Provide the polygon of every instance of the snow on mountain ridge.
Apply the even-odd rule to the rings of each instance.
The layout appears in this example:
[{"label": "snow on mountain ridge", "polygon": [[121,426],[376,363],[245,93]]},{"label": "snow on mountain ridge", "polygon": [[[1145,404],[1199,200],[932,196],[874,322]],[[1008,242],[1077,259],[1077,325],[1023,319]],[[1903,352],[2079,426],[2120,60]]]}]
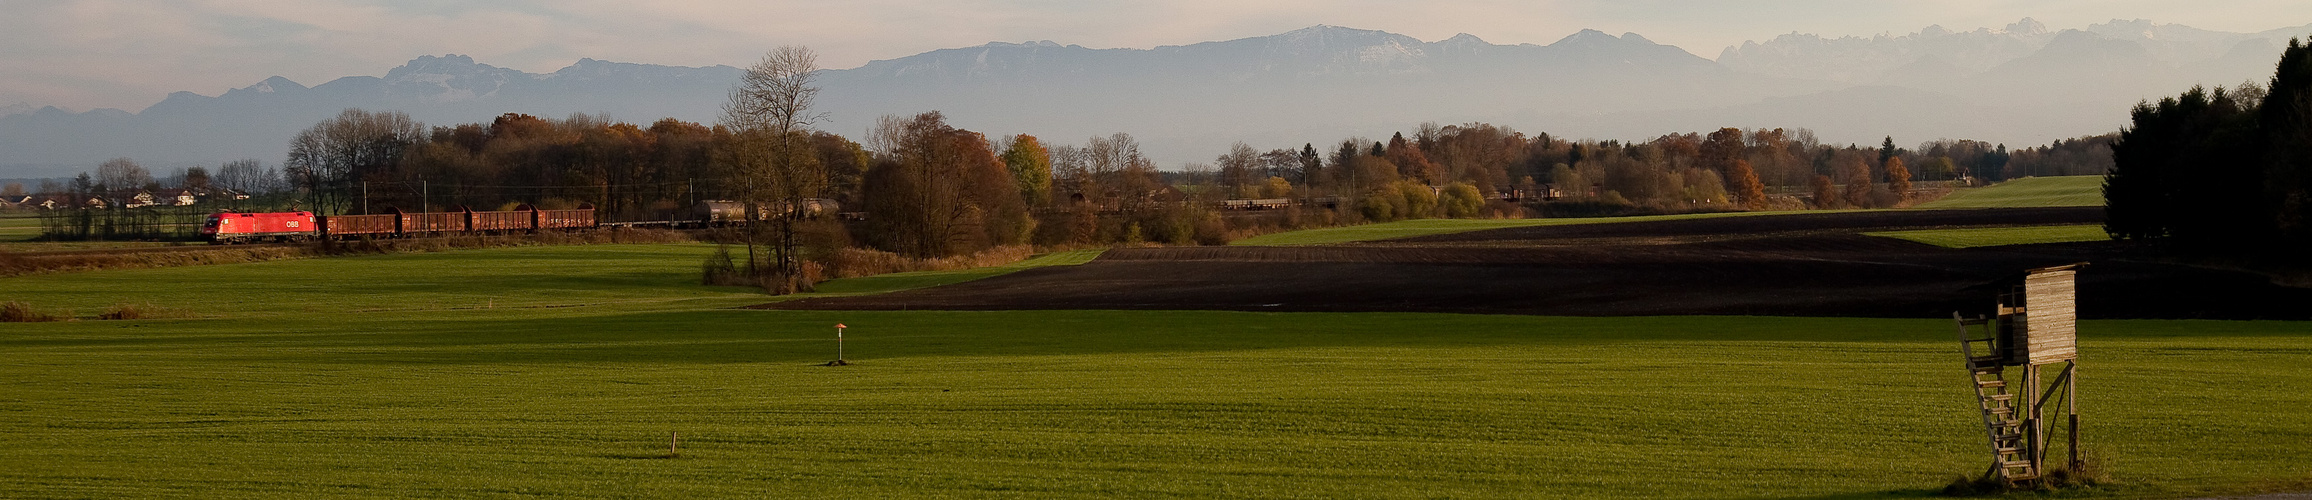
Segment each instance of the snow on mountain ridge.
[{"label": "snow on mountain ridge", "polygon": [[1828,38],[1813,34],[1791,33],[1762,42],[1750,41],[1723,49],[1716,62],[1736,70],[1773,76],[1859,83],[1886,80],[1890,72],[1932,55],[1972,75],[2037,53],[2064,32],[2082,32],[2098,37],[2142,45],[2150,56],[2170,66],[2184,66],[2200,61],[2222,57],[2250,40],[2284,41],[2289,28],[2256,33],[2234,33],[2206,30],[2178,24],[2160,24],[2145,20],[2117,20],[2091,25],[2082,30],[2051,31],[2035,19],[2026,18],[1999,29],[1981,28],[1970,31],[1953,31],[1936,24],[1911,34]]}]

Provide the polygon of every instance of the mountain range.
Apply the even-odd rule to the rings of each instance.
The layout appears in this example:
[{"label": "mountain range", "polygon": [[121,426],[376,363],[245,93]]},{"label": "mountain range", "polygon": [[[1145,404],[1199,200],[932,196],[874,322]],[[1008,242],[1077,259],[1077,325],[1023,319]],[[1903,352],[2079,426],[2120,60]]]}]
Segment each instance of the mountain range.
[{"label": "mountain range", "polygon": [[[2227,33],[2145,21],[2118,21],[2058,32],[2028,19],[2003,27],[1954,32],[1935,25],[1911,34],[1832,38],[1796,33],[1725,48],[1714,61],[1633,33],[1578,32],[1546,45],[1493,43],[1465,34],[1433,42],[1381,31],[1319,26],[1269,36],[1143,49],[1098,49],[1041,41],[946,49],[821,73],[820,128],[856,137],[880,116],[939,110],[958,126],[993,134],[1030,133],[1058,145],[1116,132],[1130,132],[1166,167],[1211,158],[1239,140],[1263,149],[1335,142],[1351,136],[1382,137],[1426,121],[1448,124],[1481,121],[1564,137],[1632,140],[1725,127],[1810,127],[1826,142],[1874,143],[1885,135],[1906,143],[1942,138],[1971,138],[2021,145],[2115,130],[2125,123],[2129,105],[2196,85],[2229,85],[2266,78],[2289,37],[2312,34],[2312,24],[2255,33]],[[68,175],[115,156],[159,166],[211,165],[241,157],[277,162],[293,134],[346,108],[403,111],[433,126],[482,121],[509,111],[551,117],[586,113],[645,123],[664,117],[710,123],[742,70],[730,66],[684,67],[583,60],[551,73],[529,73],[449,55],[420,57],[379,76],[350,76],[309,87],[278,76],[212,97],[181,91],[139,112],[106,109],[78,112],[19,104],[0,107],[0,178]]]}]

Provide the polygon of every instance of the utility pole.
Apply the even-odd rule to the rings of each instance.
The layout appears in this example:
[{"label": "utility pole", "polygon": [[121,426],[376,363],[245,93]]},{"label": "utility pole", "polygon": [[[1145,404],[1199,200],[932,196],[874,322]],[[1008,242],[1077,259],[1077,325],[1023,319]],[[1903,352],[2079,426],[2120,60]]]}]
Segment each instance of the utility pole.
[{"label": "utility pole", "polygon": [[429,211],[427,206],[430,202],[430,186],[427,181],[421,179],[421,203],[419,209],[420,213]]},{"label": "utility pole", "polygon": [[368,204],[369,200],[369,193],[368,184],[366,181],[362,181],[362,214],[369,214]]}]

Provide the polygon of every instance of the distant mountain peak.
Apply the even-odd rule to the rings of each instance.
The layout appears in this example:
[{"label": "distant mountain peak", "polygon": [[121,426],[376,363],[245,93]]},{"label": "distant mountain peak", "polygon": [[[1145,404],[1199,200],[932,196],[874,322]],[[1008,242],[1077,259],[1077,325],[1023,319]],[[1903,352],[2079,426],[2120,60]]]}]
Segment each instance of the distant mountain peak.
[{"label": "distant mountain peak", "polygon": [[1592,43],[1602,41],[1615,40],[1616,38],[1604,32],[1594,29],[1587,29],[1585,28],[1567,36],[1551,44],[1552,45],[1571,43]]},{"label": "distant mountain peak", "polygon": [[442,56],[427,55],[418,57],[399,67],[389,70],[385,78],[390,80],[417,74],[444,74],[461,75],[500,71],[505,69],[489,65],[477,63],[469,56],[457,54],[446,54]]},{"label": "distant mountain peak", "polygon": [[2010,24],[2003,28],[2004,33],[2016,35],[2043,35],[2048,33],[2047,27],[2043,24],[2030,17],[2025,17],[2015,23]]},{"label": "distant mountain peak", "polygon": [[992,41],[980,46],[987,48],[1062,48],[1066,47],[1050,40],[1037,40],[1016,43],[997,41]]},{"label": "distant mountain peak", "polygon": [[1437,43],[1472,44],[1476,44],[1491,45],[1479,37],[1466,33],[1459,33],[1450,37]]},{"label": "distant mountain peak", "polygon": [[287,78],[276,75],[244,89],[250,91],[261,93],[273,93],[283,91],[307,90],[305,86]]},{"label": "distant mountain peak", "polygon": [[[281,76],[276,75],[246,87],[226,91],[220,98],[244,98],[257,95],[284,93],[294,93],[309,90],[306,86]],[[170,95],[170,99],[193,98],[199,98],[203,96],[186,92],[180,92],[186,96]]]},{"label": "distant mountain peak", "polygon": [[1318,34],[1330,33],[1363,33],[1378,32],[1374,30],[1367,30],[1330,25],[1318,24],[1309,27],[1291,31],[1281,34],[1285,35]]}]

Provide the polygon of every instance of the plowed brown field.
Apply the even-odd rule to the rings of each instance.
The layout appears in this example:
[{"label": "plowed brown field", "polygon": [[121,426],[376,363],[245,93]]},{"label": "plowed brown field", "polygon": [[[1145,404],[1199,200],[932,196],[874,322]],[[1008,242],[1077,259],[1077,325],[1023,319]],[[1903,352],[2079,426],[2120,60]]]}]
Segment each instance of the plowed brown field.
[{"label": "plowed brown field", "polygon": [[1207,309],[1269,311],[1400,311],[1575,315],[1664,315],[1697,314],[1909,317],[1948,317],[1954,310],[1972,313],[1989,308],[1990,293],[1967,289],[2029,268],[2085,261],[2093,264],[2081,274],[2081,311],[2089,318],[2312,319],[2312,290],[2274,286],[2263,276],[2162,263],[2126,242],[2031,245],[1957,250],[1857,234],[1880,230],[2095,223],[2101,220],[2101,208],[2081,208],[1849,212],[1503,229],[1354,244],[1299,247],[1179,247],[1116,249],[1085,265],[1040,268],[962,284],[873,296],[802,300],[765,305],[783,309],[934,309],[967,310],[1054,309]]}]

